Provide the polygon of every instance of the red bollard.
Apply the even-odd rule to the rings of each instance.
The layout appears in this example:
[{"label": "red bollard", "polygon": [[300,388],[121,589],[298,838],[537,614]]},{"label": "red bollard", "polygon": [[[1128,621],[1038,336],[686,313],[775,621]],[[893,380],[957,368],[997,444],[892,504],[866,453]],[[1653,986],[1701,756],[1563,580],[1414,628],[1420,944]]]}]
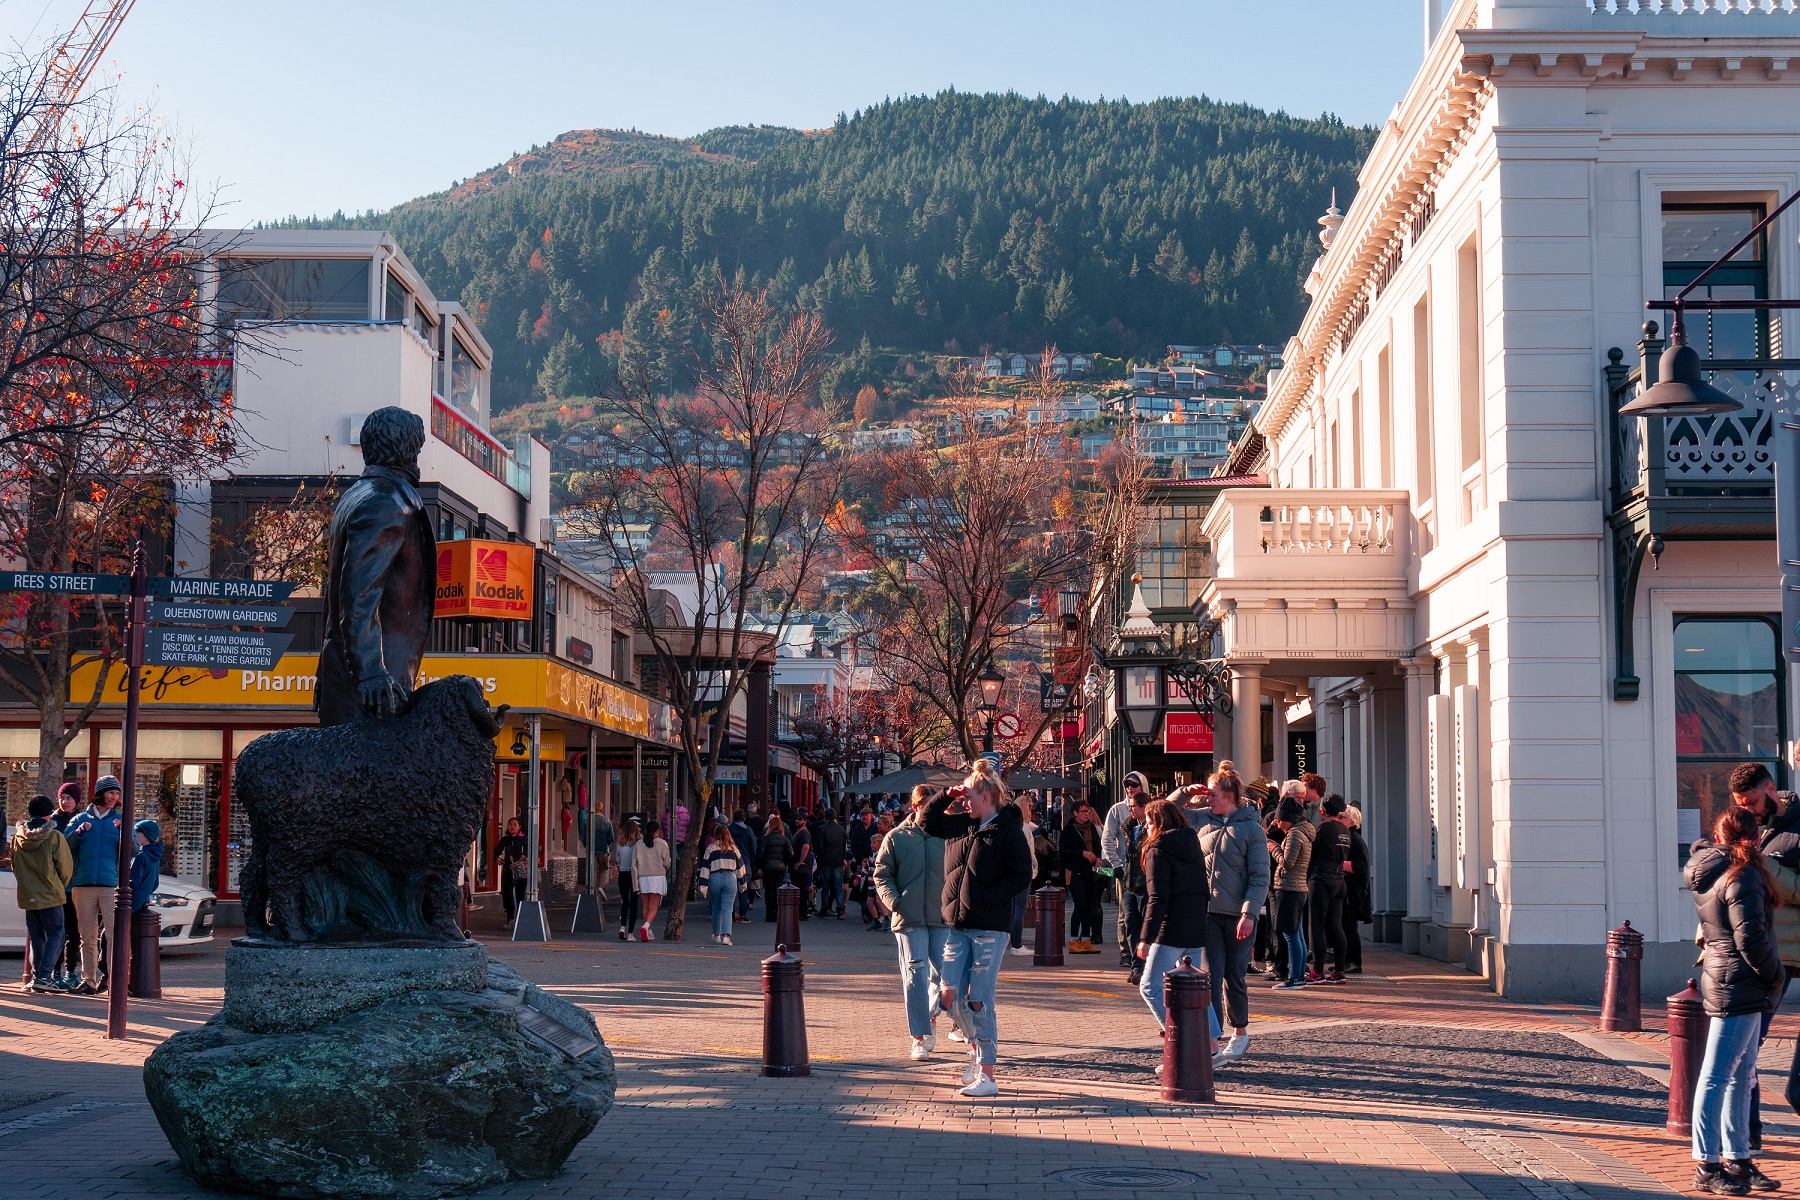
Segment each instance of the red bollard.
[{"label": "red bollard", "polygon": [[1641,1032],[1641,966],[1644,938],[1626,919],[1620,928],[1608,933],[1606,953],[1607,958],[1602,1007],[1601,1030],[1616,1032]]},{"label": "red bollard", "polygon": [[1161,1098],[1166,1101],[1188,1103],[1212,1103],[1215,1099],[1211,1062],[1214,1051],[1208,1018],[1211,1005],[1209,976],[1193,967],[1190,957],[1184,955],[1178,967],[1164,976],[1165,1025]]},{"label": "red bollard", "polygon": [[1032,894],[1030,907],[1036,912],[1034,935],[1033,966],[1064,966],[1064,928],[1063,924],[1064,900],[1063,889],[1047,885]]},{"label": "red bollard", "polygon": [[763,990],[765,1001],[762,1075],[766,1077],[797,1077],[810,1075],[803,996],[804,984],[802,959],[788,953],[786,945],[777,945],[775,954],[762,962]]},{"label": "red bollard", "polygon": [[1694,979],[1690,978],[1684,991],[1669,997],[1667,1003],[1667,1024],[1670,1037],[1670,1085],[1666,1131],[1683,1139],[1691,1137],[1692,1102],[1704,1058],[1710,1023]]},{"label": "red bollard", "polygon": [[784,948],[797,951],[801,949],[800,924],[800,915],[804,897],[803,890],[785,881],[777,890],[776,924],[775,939],[778,949]]},{"label": "red bollard", "polygon": [[129,977],[129,993],[133,998],[161,999],[160,978],[160,917],[152,906],[133,914],[131,933],[133,943]]}]

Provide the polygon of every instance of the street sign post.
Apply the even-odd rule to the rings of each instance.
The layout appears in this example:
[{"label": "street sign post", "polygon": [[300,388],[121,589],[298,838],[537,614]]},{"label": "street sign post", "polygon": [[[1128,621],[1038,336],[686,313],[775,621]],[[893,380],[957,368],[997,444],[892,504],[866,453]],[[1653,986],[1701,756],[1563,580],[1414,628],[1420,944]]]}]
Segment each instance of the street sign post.
[{"label": "street sign post", "polygon": [[151,629],[146,661],[151,665],[166,666],[220,667],[231,669],[263,671],[273,670],[293,640],[292,634],[176,626]]},{"label": "street sign post", "polygon": [[130,579],[126,576],[6,571],[0,573],[0,592],[35,592],[76,596],[89,595],[125,595],[129,592]]},{"label": "street sign post", "polygon": [[177,624],[207,626],[242,626],[262,628],[286,628],[295,611],[289,606],[262,604],[217,604],[159,600],[148,603],[148,620],[155,624]]},{"label": "street sign post", "polygon": [[211,599],[247,603],[278,603],[289,598],[297,585],[287,581],[172,577],[156,577],[149,582],[150,594],[177,599]]}]

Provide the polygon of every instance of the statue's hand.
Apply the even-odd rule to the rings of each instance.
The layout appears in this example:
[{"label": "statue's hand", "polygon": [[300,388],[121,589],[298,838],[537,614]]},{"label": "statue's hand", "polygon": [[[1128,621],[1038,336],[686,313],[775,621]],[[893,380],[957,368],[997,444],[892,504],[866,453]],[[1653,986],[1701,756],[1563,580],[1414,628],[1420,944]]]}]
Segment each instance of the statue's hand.
[{"label": "statue's hand", "polygon": [[366,715],[380,719],[400,714],[408,699],[408,693],[401,683],[385,672],[360,681],[359,688],[361,708]]}]

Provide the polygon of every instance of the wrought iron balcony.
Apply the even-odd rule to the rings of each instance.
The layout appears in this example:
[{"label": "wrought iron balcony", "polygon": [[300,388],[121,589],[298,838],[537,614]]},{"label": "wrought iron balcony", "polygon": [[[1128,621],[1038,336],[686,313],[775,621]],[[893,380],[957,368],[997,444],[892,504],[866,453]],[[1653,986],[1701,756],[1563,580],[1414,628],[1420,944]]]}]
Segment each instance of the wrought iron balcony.
[{"label": "wrought iron balcony", "polygon": [[1777,411],[1800,403],[1800,359],[1706,360],[1701,364],[1711,384],[1745,404],[1740,412],[1703,416],[1621,418],[1617,409],[1656,381],[1657,360],[1665,346],[1651,321],[1639,346],[1639,365],[1627,368],[1620,349],[1609,350],[1607,372],[1611,429],[1611,508],[1615,516],[1638,517],[1646,522],[1645,532],[1659,537],[1704,536],[1773,536],[1774,432]]},{"label": "wrought iron balcony", "polygon": [[1619,408],[1657,381],[1658,360],[1665,347],[1655,322],[1646,322],[1637,366],[1626,366],[1621,349],[1610,349],[1605,371],[1610,427],[1610,537],[1614,571],[1615,700],[1635,700],[1639,693],[1633,639],[1633,620],[1640,574],[1646,557],[1660,555],[1669,540],[1774,538],[1775,534],[1774,473],[1775,433],[1778,414],[1800,412],[1800,359],[1702,360],[1710,384],[1743,402],[1739,412],[1699,416],[1621,417]]}]

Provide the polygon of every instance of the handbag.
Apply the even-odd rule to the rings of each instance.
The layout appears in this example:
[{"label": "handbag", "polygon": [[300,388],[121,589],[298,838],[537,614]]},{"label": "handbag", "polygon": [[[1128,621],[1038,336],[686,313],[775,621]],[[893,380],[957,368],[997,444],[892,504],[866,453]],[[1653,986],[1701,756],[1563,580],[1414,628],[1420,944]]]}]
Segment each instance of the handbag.
[{"label": "handbag", "polygon": [[525,881],[528,876],[527,864],[523,858],[514,858],[510,864],[510,874],[512,879],[516,881]]}]

